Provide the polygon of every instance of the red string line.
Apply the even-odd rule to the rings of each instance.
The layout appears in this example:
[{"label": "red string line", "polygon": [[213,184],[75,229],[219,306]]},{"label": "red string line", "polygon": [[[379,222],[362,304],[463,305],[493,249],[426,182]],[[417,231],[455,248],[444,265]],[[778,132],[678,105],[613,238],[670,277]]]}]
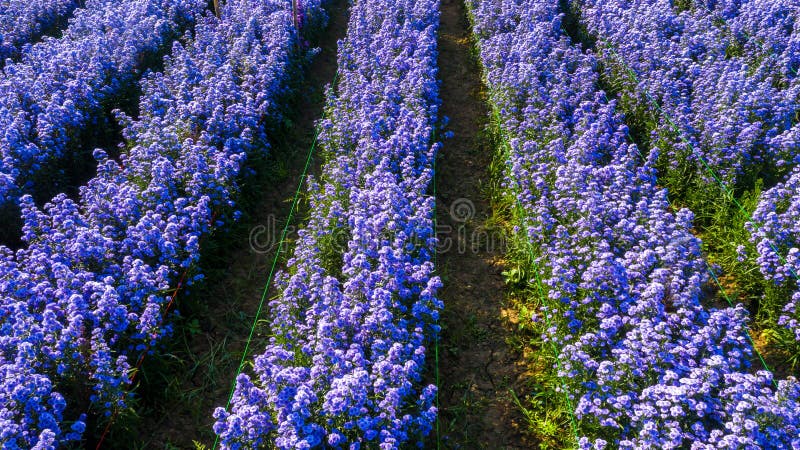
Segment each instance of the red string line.
[{"label": "red string line", "polygon": [[[160,319],[158,329],[160,329],[177,297],[185,282],[189,272],[192,266],[185,269]],[[138,360],[130,380],[132,386],[140,370],[146,355],[148,354],[151,349],[153,340],[151,339],[146,346]],[[115,422],[118,415],[118,409],[115,409],[113,414],[106,426],[94,450],[99,450],[110,432],[111,427]],[[213,212],[209,225],[212,225],[216,219],[217,213]]]}]

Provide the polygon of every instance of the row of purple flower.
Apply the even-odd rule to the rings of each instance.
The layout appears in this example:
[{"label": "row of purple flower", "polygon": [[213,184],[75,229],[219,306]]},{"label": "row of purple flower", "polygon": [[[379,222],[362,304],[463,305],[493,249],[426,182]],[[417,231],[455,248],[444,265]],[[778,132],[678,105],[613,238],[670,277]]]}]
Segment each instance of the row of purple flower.
[{"label": "row of purple flower", "polygon": [[[758,253],[756,261],[765,279],[794,294],[786,303],[778,323],[787,327],[800,341],[800,285],[797,278],[800,273],[800,198],[794,188],[800,184],[800,79],[800,5],[790,0],[758,0],[735,2],[697,2],[695,7],[680,13],[670,1],[605,1],[577,1],[584,25],[605,44],[600,47],[601,57],[611,61],[618,60],[636,73],[639,83],[629,88],[632,94],[658,102],[662,111],[660,123],[651,130],[658,138],[655,143],[675,166],[686,160],[712,187],[721,180],[729,190],[737,187],[737,178],[749,171],[784,180],[763,193],[748,225],[752,242]],[[740,258],[747,258],[745,242],[738,242]]]},{"label": "row of purple flower", "polygon": [[800,444],[800,385],[792,378],[773,384],[772,373],[749,370],[753,351],[746,335],[746,311],[741,307],[708,310],[700,304],[707,275],[699,240],[691,234],[692,213],[686,210],[671,212],[665,190],[657,187],[654,166],[657,150],[643,161],[636,146],[628,141],[628,130],[615,105],[598,89],[597,59],[570,42],[563,32],[558,0],[470,0],[470,8],[492,102],[508,144],[507,172],[503,189],[521,204],[521,233],[529,241],[542,277],[543,297],[540,312],[553,320],[543,336],[559,345],[559,372],[572,402],[579,427],[578,445],[583,448],[797,448]]},{"label": "row of purple flower", "polygon": [[57,26],[67,18],[79,5],[79,0],[12,0],[5,3],[0,14],[0,68],[5,64],[6,59],[18,57],[24,45],[29,44],[50,29]]},{"label": "row of purple flower", "polygon": [[207,0],[87,0],[86,7],[77,10],[60,38],[47,38],[27,49],[19,61],[5,66],[4,75],[0,81],[0,192],[0,208],[19,202],[20,195],[33,193],[37,184],[46,183],[48,188],[60,179],[48,170],[46,176],[38,177],[40,171],[51,167],[74,150],[75,141],[83,129],[95,125],[103,112],[104,106],[134,84],[146,68],[145,62],[166,47],[202,14],[207,4]]},{"label": "row of purple flower", "polygon": [[[279,296],[269,304],[267,321],[270,338],[265,351],[255,359],[252,374],[239,375],[230,409],[218,408],[214,428],[225,448],[239,449],[273,445],[280,449],[325,448],[372,448],[393,449],[420,440],[431,431],[437,412],[434,404],[437,387],[421,383],[426,361],[427,346],[438,333],[437,318],[442,305],[435,295],[441,281],[434,274],[433,198],[426,194],[433,177],[433,162],[439,144],[434,142],[438,105],[437,62],[438,0],[359,0],[352,6],[347,37],[339,44],[339,89],[328,99],[327,118],[322,121],[319,140],[326,159],[321,180],[309,182],[307,189],[311,196],[310,220],[301,233],[286,273],[278,277]],[[348,241],[343,251],[332,242],[344,234]]]},{"label": "row of purple flower", "polygon": [[[0,248],[0,437],[4,448],[48,448],[79,439],[85,427],[85,417],[63,417],[68,400],[77,409],[89,401],[96,412],[108,414],[125,404],[132,360],[170,331],[160,323],[176,276],[199,260],[199,238],[236,216],[232,208],[238,189],[237,182],[248,154],[267,151],[266,125],[280,122],[280,105],[301,49],[292,14],[292,2],[281,0],[230,0],[223,5],[220,19],[209,14],[199,17],[193,40],[186,46],[174,44],[164,72],[145,76],[138,120],[123,117],[127,151],[116,162],[97,149],[98,174],[83,187],[76,202],[60,194],[40,211],[28,196],[21,197],[26,247],[14,253]],[[140,20],[161,29],[167,26],[157,2],[127,2],[127,8],[153,12]],[[318,1],[310,0],[299,5],[302,15],[318,24],[325,16]],[[123,32],[144,31],[123,8],[114,20]],[[152,37],[148,35],[121,42],[128,47]],[[169,10],[185,8],[171,0]]]}]

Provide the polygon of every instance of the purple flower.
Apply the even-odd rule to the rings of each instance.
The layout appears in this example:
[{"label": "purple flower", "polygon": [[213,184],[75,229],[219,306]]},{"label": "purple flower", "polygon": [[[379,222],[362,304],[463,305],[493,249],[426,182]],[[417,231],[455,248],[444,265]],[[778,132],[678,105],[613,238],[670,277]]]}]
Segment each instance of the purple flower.
[{"label": "purple flower", "polygon": [[[433,229],[433,199],[425,195],[431,181],[433,160],[440,144],[432,142],[439,102],[436,75],[437,0],[389,2],[366,0],[352,5],[348,34],[339,46],[339,85],[328,101],[328,117],[322,121],[319,141],[327,156],[320,181],[310,181],[312,216],[301,232],[287,272],[278,276],[279,297],[271,302],[267,320],[272,338],[264,352],[255,358],[253,375],[238,379],[230,413],[218,408],[216,430],[226,449],[268,440],[279,448],[309,448],[325,444],[334,448],[371,448],[394,449],[430,433],[436,418],[435,387],[421,385],[427,346],[438,332],[437,317],[442,305],[435,295],[442,282],[434,276],[432,260],[436,245]],[[273,416],[274,430],[264,428],[257,437],[246,435],[238,424],[250,422],[253,413]]]},{"label": "purple flower", "polygon": [[[541,312],[551,323],[544,336],[559,348],[559,371],[582,429],[576,443],[582,448],[662,448],[753,447],[790,448],[798,442],[798,383],[792,377],[772,387],[770,374],[749,372],[753,350],[746,333],[747,315],[743,306],[711,310],[702,305],[702,288],[708,277],[699,241],[691,232],[692,213],[687,210],[671,211],[665,190],[658,187],[653,165],[660,155],[657,147],[644,159],[629,139],[623,116],[598,88],[597,56],[582,51],[563,33],[558,0],[472,0],[468,3],[489,90],[489,98],[508,146],[504,191],[520,201],[519,229],[531,245],[547,301]],[[695,62],[720,49],[703,33],[715,33],[709,20],[674,12],[669,2],[617,1],[576,1],[589,31],[614,44],[640,77],[640,85],[657,92],[665,109],[675,112],[680,127],[695,123],[700,114],[682,104],[692,91],[724,74],[738,73],[732,63],[721,60],[715,72],[689,82],[680,69],[694,76]],[[719,147],[702,147],[704,141],[722,143],[711,126],[690,137],[716,167],[734,177],[752,143],[760,139],[760,125],[734,120],[726,131],[731,140]],[[749,78],[730,78],[731,86],[697,101],[709,109],[723,98],[735,103],[740,93],[750,93]],[[766,91],[778,115],[793,110],[784,94]],[[672,129],[665,124],[654,132],[654,143],[673,139]],[[703,120],[724,122],[726,115],[712,115]],[[610,51],[599,42],[600,58]],[[741,108],[749,108],[751,99],[743,99]]]}]

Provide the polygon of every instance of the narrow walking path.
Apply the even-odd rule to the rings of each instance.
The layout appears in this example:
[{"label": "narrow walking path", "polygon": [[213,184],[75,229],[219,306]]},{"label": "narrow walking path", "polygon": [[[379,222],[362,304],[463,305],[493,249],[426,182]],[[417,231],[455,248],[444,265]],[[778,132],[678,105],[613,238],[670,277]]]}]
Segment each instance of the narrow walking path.
[{"label": "narrow walking path", "polygon": [[[136,412],[122,415],[103,445],[103,449],[158,448],[195,449],[195,441],[210,448],[214,440],[212,415],[215,408],[226,403],[275,254],[275,250],[316,131],[315,124],[322,115],[325,102],[324,88],[334,79],[337,68],[337,41],[344,36],[347,27],[348,7],[346,0],[333,0],[328,8],[329,26],[311,42],[322,49],[303,73],[306,78],[286,124],[285,135],[277,137],[267,161],[250,161],[251,165],[263,170],[265,174],[251,178],[238,207],[245,212],[241,221],[229,230],[203,242],[202,271],[206,278],[204,282],[179,294],[177,309],[183,318],[171,318],[175,329],[173,336],[165,340],[166,349],[146,358],[137,392]],[[260,342],[254,341],[250,348],[248,364],[259,351]],[[303,219],[295,214],[293,223]]]},{"label": "narrow walking path", "polygon": [[439,352],[440,382],[440,439],[443,448],[521,449],[534,447],[521,432],[521,413],[513,403],[511,391],[520,392],[525,370],[521,356],[510,347],[507,312],[504,308],[503,251],[500,230],[491,230],[491,206],[483,189],[488,179],[493,150],[482,134],[489,114],[483,97],[480,70],[472,58],[469,25],[462,0],[442,0],[439,48],[442,107],[441,113],[451,119],[447,129],[454,132],[454,138],[445,140],[437,164],[437,213],[440,243],[438,266],[445,285],[439,293],[446,307],[441,322],[443,329]]}]

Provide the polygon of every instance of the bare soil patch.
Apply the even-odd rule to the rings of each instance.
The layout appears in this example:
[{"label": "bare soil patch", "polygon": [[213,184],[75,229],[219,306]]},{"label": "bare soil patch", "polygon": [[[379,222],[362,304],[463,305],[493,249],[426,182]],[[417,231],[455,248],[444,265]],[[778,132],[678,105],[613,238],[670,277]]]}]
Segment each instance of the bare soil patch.
[{"label": "bare soil patch", "polygon": [[447,129],[454,133],[454,138],[446,139],[437,161],[437,217],[441,247],[438,256],[438,268],[445,284],[439,295],[446,307],[441,322],[443,329],[439,349],[440,391],[440,443],[443,448],[496,449],[521,449],[534,447],[522,431],[522,417],[513,402],[511,390],[518,392],[524,386],[525,372],[524,358],[510,346],[513,315],[505,305],[504,265],[501,232],[491,227],[492,210],[485,189],[494,152],[484,135],[488,114],[479,68],[473,59],[468,20],[462,0],[442,0],[439,45],[439,64],[441,84],[442,114],[450,119]]}]

